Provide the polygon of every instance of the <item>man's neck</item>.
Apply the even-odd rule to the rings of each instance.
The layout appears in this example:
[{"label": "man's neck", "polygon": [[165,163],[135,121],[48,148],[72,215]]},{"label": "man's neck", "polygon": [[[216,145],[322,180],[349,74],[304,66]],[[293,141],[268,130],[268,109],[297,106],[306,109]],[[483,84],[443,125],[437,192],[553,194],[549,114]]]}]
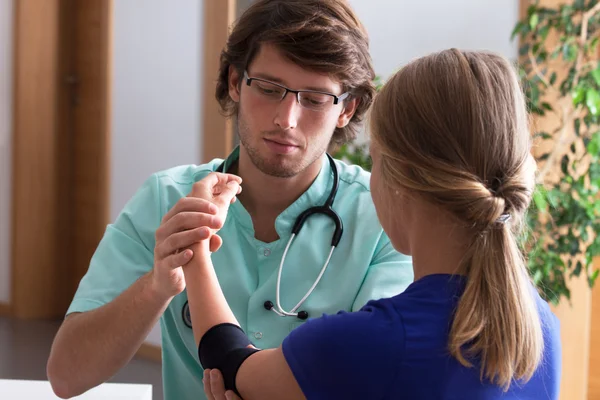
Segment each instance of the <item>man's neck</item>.
[{"label": "man's neck", "polygon": [[[260,232],[269,232],[274,233],[274,222],[278,215],[286,209],[300,197],[312,184],[318,175],[322,165],[321,157],[314,163],[296,176],[288,178],[281,178],[268,175],[259,170],[241,147],[238,162],[229,170],[242,178],[242,191],[237,198],[244,206],[252,218],[257,235],[257,239],[267,241],[260,237]],[[272,234],[265,233],[261,236],[272,238]]]}]

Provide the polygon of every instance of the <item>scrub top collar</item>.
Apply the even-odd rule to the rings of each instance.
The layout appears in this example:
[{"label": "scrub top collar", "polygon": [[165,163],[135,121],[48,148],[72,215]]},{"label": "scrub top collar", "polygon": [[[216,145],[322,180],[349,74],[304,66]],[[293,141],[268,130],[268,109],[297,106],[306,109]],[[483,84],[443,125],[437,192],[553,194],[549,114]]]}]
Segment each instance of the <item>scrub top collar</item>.
[{"label": "scrub top collar", "polygon": [[[311,207],[323,204],[326,200],[333,185],[333,174],[329,163],[326,154],[323,154],[321,158],[321,168],[319,173],[309,188],[293,203],[276,218],[275,225],[276,230],[280,239],[270,244],[271,248],[278,242],[282,242],[282,239],[289,239],[293,225],[300,214],[305,210]],[[254,237],[254,230],[251,217],[240,201],[236,201],[230,207],[229,213],[233,216],[240,225],[252,232],[252,237]],[[239,156],[239,146],[237,146],[224,162],[224,171],[227,171],[230,166],[238,160]],[[255,239],[258,245],[263,243]]]}]

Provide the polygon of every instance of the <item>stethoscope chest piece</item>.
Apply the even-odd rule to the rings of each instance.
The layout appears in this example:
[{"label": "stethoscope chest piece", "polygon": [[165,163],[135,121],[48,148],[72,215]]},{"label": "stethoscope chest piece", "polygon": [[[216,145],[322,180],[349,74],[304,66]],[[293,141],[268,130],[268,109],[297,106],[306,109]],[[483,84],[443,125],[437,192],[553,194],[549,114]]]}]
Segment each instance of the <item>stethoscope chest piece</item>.
[{"label": "stethoscope chest piece", "polygon": [[182,308],[182,318],[184,323],[187,327],[192,328],[191,313],[190,315],[189,303],[187,300]]}]

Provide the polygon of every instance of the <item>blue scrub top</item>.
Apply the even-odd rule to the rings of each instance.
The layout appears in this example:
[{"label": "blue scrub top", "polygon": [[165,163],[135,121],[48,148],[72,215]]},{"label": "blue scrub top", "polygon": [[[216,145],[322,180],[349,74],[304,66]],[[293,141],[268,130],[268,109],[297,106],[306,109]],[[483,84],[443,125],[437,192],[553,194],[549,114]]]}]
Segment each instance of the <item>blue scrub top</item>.
[{"label": "blue scrub top", "polygon": [[[403,291],[413,280],[412,259],[395,251],[379,224],[369,190],[369,173],[358,167],[336,160],[339,176],[339,188],[333,207],[342,219],[344,233],[319,284],[301,307],[313,317],[342,310],[357,311],[371,299],[393,296]],[[324,154],[320,173],[309,189],[296,201],[277,217],[275,224],[279,239],[271,244],[255,239],[251,217],[239,200],[232,205],[219,235],[223,238],[223,246],[211,257],[224,294],[238,321],[251,340],[260,348],[277,348],[291,331],[306,322],[294,317],[280,317],[262,306],[267,299],[274,302],[278,268],[293,225],[298,215],[307,208],[323,204],[329,195],[333,180],[331,168]],[[176,202],[190,192],[193,184],[218,168],[223,160],[217,159],[203,165],[185,165],[159,172],[150,176],[124,208],[114,223],[109,225],[91,261],[89,269],[80,284],[67,313],[89,311],[111,301],[143,275],[152,270],[155,233],[163,217]],[[173,299],[160,320],[162,339],[163,378],[165,400],[205,399],[202,382],[203,371],[199,362],[192,330],[184,321],[184,307],[188,296],[185,291]],[[288,250],[281,278],[281,306],[288,311],[294,307],[313,284],[329,254],[334,226],[330,219],[320,214],[308,219]]]}]

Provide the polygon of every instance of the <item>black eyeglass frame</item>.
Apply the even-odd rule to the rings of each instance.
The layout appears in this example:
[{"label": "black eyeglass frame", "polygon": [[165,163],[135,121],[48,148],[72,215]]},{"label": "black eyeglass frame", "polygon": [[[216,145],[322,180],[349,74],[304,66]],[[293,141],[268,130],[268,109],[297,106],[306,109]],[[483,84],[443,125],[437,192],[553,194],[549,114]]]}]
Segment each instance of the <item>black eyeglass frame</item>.
[{"label": "black eyeglass frame", "polygon": [[249,77],[247,72],[248,71],[244,70],[244,78],[246,82],[246,85],[250,87],[253,80],[256,81],[268,83],[284,89],[284,92],[280,100],[284,99],[288,92],[295,94],[296,100],[301,105],[299,95],[301,93],[310,93],[327,95],[333,97],[333,105],[339,104],[339,102],[344,100],[350,96],[351,92],[346,92],[338,96],[334,94],[327,92],[311,90],[294,90],[287,87],[278,83],[267,80],[261,78]]}]

